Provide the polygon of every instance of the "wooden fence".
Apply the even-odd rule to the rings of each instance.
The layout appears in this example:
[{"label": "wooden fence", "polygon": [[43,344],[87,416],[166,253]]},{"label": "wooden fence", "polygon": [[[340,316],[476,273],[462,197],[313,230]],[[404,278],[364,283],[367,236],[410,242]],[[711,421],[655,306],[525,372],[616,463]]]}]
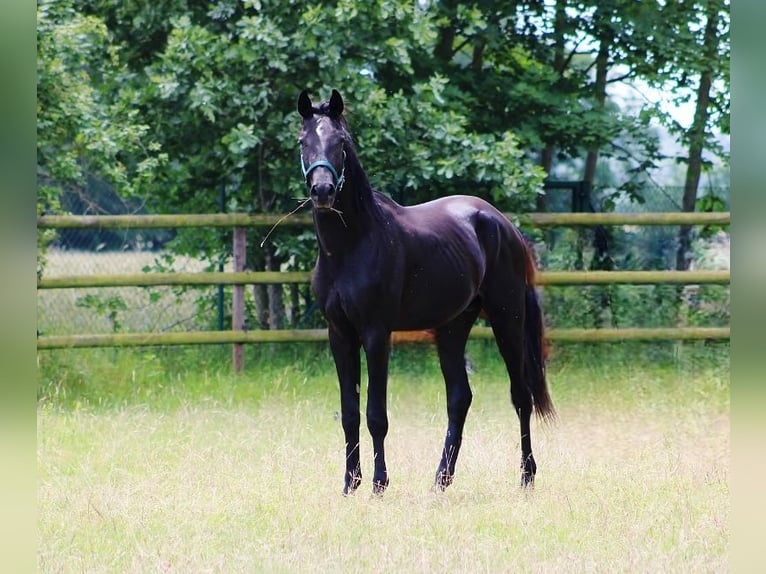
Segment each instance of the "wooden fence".
[{"label": "wooden fence", "polygon": [[[38,289],[176,285],[234,285],[233,329],[229,331],[154,333],[123,333],[92,335],[37,336],[38,349],[89,347],[217,344],[234,344],[235,364],[242,344],[319,341],[327,340],[327,329],[245,331],[242,327],[242,286],[249,284],[272,284],[305,283],[310,280],[310,272],[244,272],[235,260],[235,272],[153,273],[43,277],[38,280]],[[45,216],[38,217],[38,228],[69,229],[219,227],[234,227],[236,237],[244,238],[243,227],[294,226],[305,227],[311,225],[311,216],[295,215],[282,221],[278,215],[256,214],[210,214],[206,215]],[[613,225],[730,225],[730,213],[536,213],[520,215],[508,215],[509,219],[539,227]],[[646,284],[729,284],[730,271],[543,271],[538,274],[538,283],[544,285]],[[551,340],[572,342],[587,341],[723,339],[730,338],[729,326],[708,328],[682,327],[662,328],[578,329],[550,329],[547,333]],[[394,342],[409,342],[421,339],[416,333],[394,333]],[[471,333],[471,338],[488,338],[492,336],[490,328],[475,326]],[[241,239],[235,247],[235,259],[243,259],[242,243]]]}]

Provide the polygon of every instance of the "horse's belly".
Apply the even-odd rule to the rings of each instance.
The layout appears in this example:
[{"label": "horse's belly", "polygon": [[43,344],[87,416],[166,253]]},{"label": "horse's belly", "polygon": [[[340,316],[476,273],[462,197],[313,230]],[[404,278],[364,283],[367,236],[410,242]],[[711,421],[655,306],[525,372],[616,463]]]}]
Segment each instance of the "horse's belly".
[{"label": "horse's belly", "polygon": [[474,301],[478,294],[477,289],[471,281],[446,280],[426,283],[404,291],[394,330],[414,330],[435,328],[448,322],[460,314]]}]

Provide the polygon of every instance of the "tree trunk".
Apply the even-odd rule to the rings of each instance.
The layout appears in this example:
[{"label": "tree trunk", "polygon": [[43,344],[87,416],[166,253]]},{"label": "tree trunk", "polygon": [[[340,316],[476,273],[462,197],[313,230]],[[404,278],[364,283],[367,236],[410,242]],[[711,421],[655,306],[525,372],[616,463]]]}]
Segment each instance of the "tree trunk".
[{"label": "tree trunk", "polygon": [[[565,50],[566,48],[566,0],[557,0],[555,7],[555,14],[553,35],[554,39],[553,67],[558,75],[559,80],[563,80],[566,64]],[[546,142],[545,147],[541,150],[540,164],[549,179],[555,152],[555,147],[553,143]],[[538,195],[537,204],[538,211],[547,211],[547,199],[545,195]]]},{"label": "tree trunk", "polygon": [[[253,284],[252,289],[255,318],[255,326],[260,329],[268,329],[269,320],[268,301],[268,297],[266,285],[260,284]],[[248,241],[251,246],[255,246],[247,251],[247,265],[250,270],[262,271],[266,269],[266,263],[264,251],[257,246],[260,242],[260,236],[257,231],[251,229]]]},{"label": "tree trunk", "polygon": [[[614,38],[614,32],[607,26],[602,30],[596,62],[596,71],[594,89],[594,98],[597,112],[603,113],[606,100],[607,77],[609,66],[609,54]],[[593,326],[599,328],[603,326],[604,316],[610,309],[610,302],[611,298],[607,288],[601,287],[593,287],[591,293],[591,312],[593,319]],[[595,146],[588,149],[585,162],[583,177],[589,193],[587,198],[582,198],[582,203],[589,202],[594,183],[600,148]],[[599,269],[605,264],[608,257],[607,245],[608,235],[602,227],[600,231],[602,237],[597,234],[594,242],[595,254],[590,265],[591,269]],[[582,251],[585,242],[584,237],[585,230],[580,230],[578,234],[578,246],[577,261],[582,263]],[[581,205],[582,209],[588,206]]]},{"label": "tree trunk", "polygon": [[[282,284],[264,286],[256,286],[254,292],[259,324],[264,328],[271,329],[283,329],[285,320]],[[263,144],[259,144],[257,153],[258,187],[258,196],[262,212],[268,212],[273,209],[276,197],[272,190],[263,183],[263,163],[265,151]],[[266,270],[271,271],[279,271],[281,262],[276,256],[273,245],[266,243],[263,247],[263,263]]]},{"label": "tree trunk", "polygon": [[297,328],[300,318],[300,296],[298,284],[289,284],[289,299],[290,303],[288,308],[287,315],[288,322],[291,328]]},{"label": "tree trunk", "polygon": [[285,322],[285,310],[283,298],[282,284],[273,284],[268,285],[269,303],[269,329],[283,329]]},{"label": "tree trunk", "polygon": [[[594,97],[597,111],[602,112],[604,108],[606,100],[606,95],[607,75],[609,63],[609,52],[611,44],[613,40],[613,33],[610,31],[605,32],[600,41],[599,50],[596,61],[596,75],[594,87]],[[585,163],[583,179],[593,187],[599,153],[599,147],[593,147],[588,150]]]},{"label": "tree trunk", "polygon": [[437,15],[440,21],[438,32],[438,37],[433,53],[436,59],[443,63],[451,61],[454,54],[454,43],[457,32],[455,19],[456,21],[458,1],[453,0],[448,0],[437,3]]},{"label": "tree trunk", "polygon": [[482,39],[478,39],[474,44],[473,48],[471,68],[473,72],[478,74],[482,72],[484,61],[484,53],[486,46],[486,42]]},{"label": "tree trunk", "polygon": [[[705,131],[709,116],[710,97],[713,75],[712,66],[704,66],[701,72],[697,93],[695,113],[692,125],[688,133],[689,149],[688,161],[682,200],[682,212],[695,212],[696,201],[702,166],[702,155],[705,144]],[[704,34],[703,47],[706,62],[711,62],[716,58],[717,48],[717,33],[718,7],[716,1],[709,1],[707,5],[707,21]],[[676,259],[676,270],[689,270],[692,258],[691,248],[692,238],[692,226],[680,226],[679,237]]]},{"label": "tree trunk", "polygon": [[268,313],[268,296],[266,288],[266,285],[256,284],[253,287],[254,306],[255,308],[256,320],[259,328],[265,330],[269,328]]},{"label": "tree trunk", "polygon": [[[552,166],[552,161],[554,153],[554,146],[551,144],[547,144],[541,152],[540,160],[540,164],[546,175],[546,179],[550,179],[550,173]],[[548,212],[548,198],[547,193],[539,193],[536,198],[536,211],[541,212]],[[550,236],[550,229],[545,232],[546,236]]]},{"label": "tree trunk", "polygon": [[[285,312],[283,286],[282,284],[269,284],[267,288],[269,303],[269,329],[283,329],[285,324]],[[266,245],[266,268],[270,271],[280,271],[281,261],[276,257],[273,246]]]},{"label": "tree trunk", "polygon": [[[594,87],[594,99],[597,110],[603,110],[606,99],[606,86],[609,58],[609,51],[612,40],[612,36],[611,32],[605,32],[600,41],[598,54],[596,60],[596,75]],[[583,179],[592,191],[599,154],[599,147],[591,147],[587,152],[583,175]],[[575,266],[579,270],[584,268],[583,261],[583,250],[585,242],[585,235],[587,231],[580,228],[577,232],[578,237],[577,244],[576,262]]]}]

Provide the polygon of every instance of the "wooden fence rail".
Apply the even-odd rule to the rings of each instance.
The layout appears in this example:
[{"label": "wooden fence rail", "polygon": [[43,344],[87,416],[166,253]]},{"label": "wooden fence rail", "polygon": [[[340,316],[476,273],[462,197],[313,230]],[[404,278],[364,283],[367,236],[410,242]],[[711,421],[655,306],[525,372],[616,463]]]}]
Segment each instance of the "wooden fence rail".
[{"label": "wooden fence rail", "polygon": [[[312,273],[308,271],[296,271],[294,272],[239,272],[145,273],[97,275],[80,275],[45,277],[38,280],[37,289],[86,288],[170,286],[181,285],[232,285],[309,283]],[[726,270],[712,271],[556,271],[538,272],[536,282],[540,285],[593,285],[616,284],[728,284],[730,280],[730,272]]]},{"label": "wooden fence rail", "polygon": [[[326,329],[247,331],[236,328],[230,331],[151,333],[127,333],[88,335],[37,336],[38,349],[126,346],[225,344],[268,343],[324,341],[328,338]],[[147,215],[91,216],[52,215],[38,217],[38,228],[102,229],[210,227],[233,227],[310,226],[311,215],[297,214],[287,218],[270,214],[199,214],[195,215]],[[134,274],[42,277],[38,281],[37,289],[47,289],[177,285],[229,285],[307,283],[310,279],[310,272],[253,272],[237,271],[212,273],[146,273]],[[538,227],[612,225],[730,225],[730,213],[669,213],[552,213],[506,214],[509,219]],[[669,284],[729,284],[730,271],[547,271],[538,273],[537,282],[542,285]],[[553,341],[584,342],[648,340],[729,339],[730,327],[699,328],[693,327],[664,328],[576,329],[551,329],[546,333]],[[415,342],[423,339],[417,333],[394,333],[394,342]],[[471,332],[471,338],[491,338],[490,328],[477,326]]]},{"label": "wooden fence rail", "polygon": [[[230,214],[128,215],[90,216],[68,215],[51,215],[38,217],[37,224],[39,228],[112,229],[127,229],[131,228],[144,229],[204,227],[268,227],[278,224],[282,226],[308,226],[312,224],[311,216],[306,214],[297,214],[287,217],[275,214],[255,214],[234,213]],[[537,227],[566,226],[624,225],[655,226],[688,225],[728,225],[730,221],[730,212],[699,213],[673,212],[656,212],[654,213],[554,213],[504,214],[512,221],[526,222]]]},{"label": "wooden fence rail", "polygon": [[[150,333],[125,333],[90,335],[67,335],[38,337],[38,349],[157,346],[223,344],[323,342],[328,340],[327,329],[294,329],[296,330],[220,331]],[[635,340],[700,340],[729,339],[730,327],[686,327],[682,328],[631,328],[609,329],[548,329],[545,334],[551,341],[568,342],[601,342]],[[431,341],[419,332],[393,332],[393,343],[412,343]],[[469,335],[473,339],[491,339],[493,335],[490,327],[475,326]]]}]

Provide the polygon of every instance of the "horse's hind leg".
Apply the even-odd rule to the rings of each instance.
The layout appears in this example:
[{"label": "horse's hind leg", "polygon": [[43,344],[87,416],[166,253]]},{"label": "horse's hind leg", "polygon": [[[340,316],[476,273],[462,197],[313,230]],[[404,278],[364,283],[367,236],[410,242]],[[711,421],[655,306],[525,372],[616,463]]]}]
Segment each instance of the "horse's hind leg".
[{"label": "horse's hind leg", "polygon": [[445,380],[448,418],[448,426],[442,455],[435,479],[435,488],[443,490],[452,483],[457,459],[461,445],[464,425],[468,411],[472,401],[472,394],[467,375],[464,355],[467,338],[479,311],[479,303],[474,303],[458,317],[436,330],[436,341],[441,369]]},{"label": "horse's hind leg", "polygon": [[[521,486],[531,486],[534,482],[536,464],[532,453],[531,438],[531,416],[533,409],[533,398],[524,375],[524,286],[521,284],[512,289],[503,289],[503,303],[498,305],[496,297],[488,296],[484,308],[488,315],[499,350],[504,360],[510,379],[510,390],[511,400],[520,422],[521,461]],[[519,294],[515,299],[508,294]]]}]

